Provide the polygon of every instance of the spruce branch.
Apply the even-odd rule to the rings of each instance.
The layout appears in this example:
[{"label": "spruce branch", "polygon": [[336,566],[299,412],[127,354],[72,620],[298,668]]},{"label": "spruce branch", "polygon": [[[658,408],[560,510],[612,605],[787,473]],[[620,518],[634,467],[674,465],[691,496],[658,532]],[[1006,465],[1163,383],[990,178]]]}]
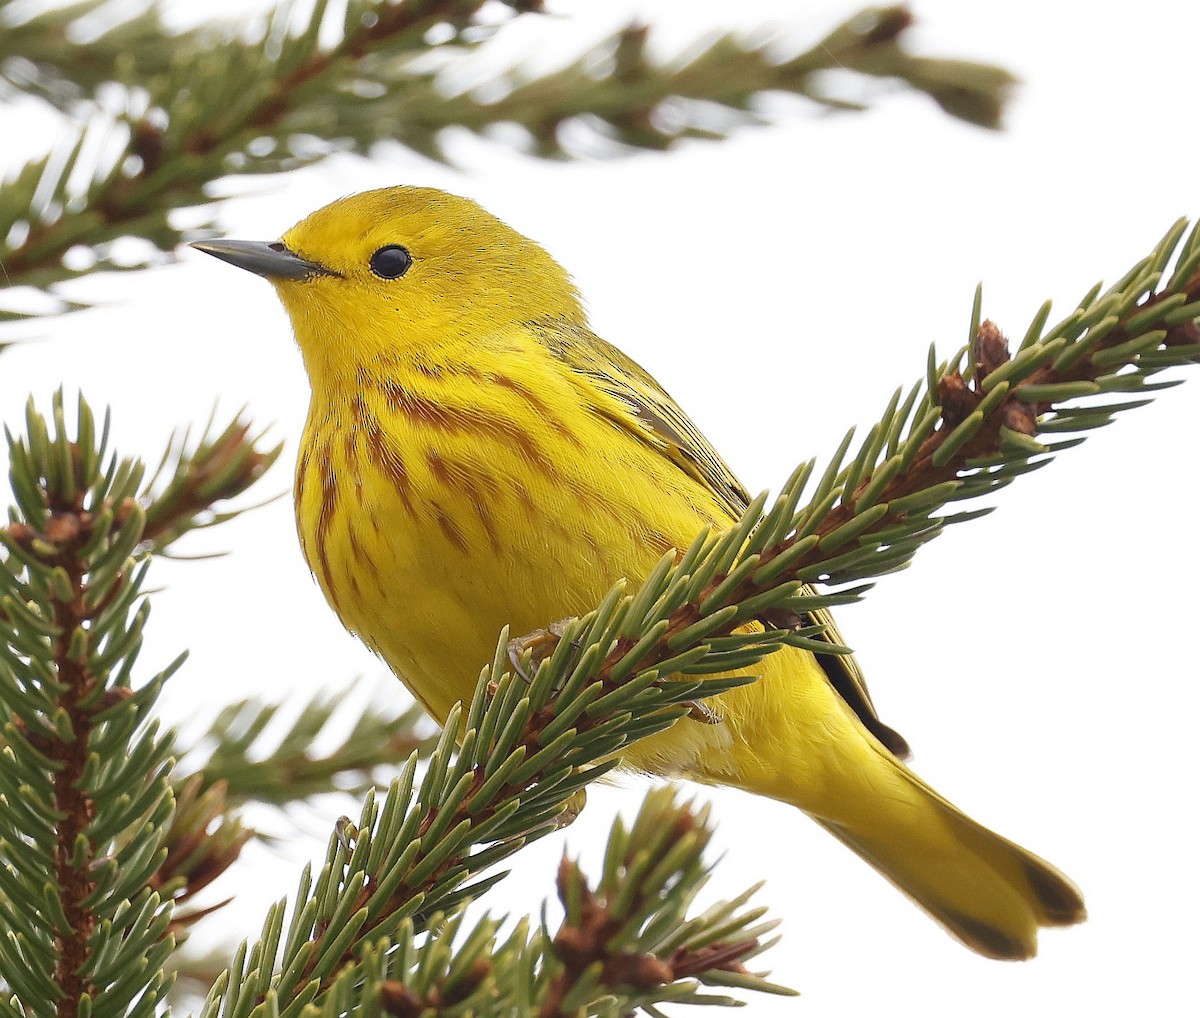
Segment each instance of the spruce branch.
[{"label": "spruce branch", "polygon": [[[154,474],[138,486],[137,492],[116,503],[109,501],[99,507],[120,526],[136,516],[140,538],[135,551],[169,555],[175,542],[190,531],[218,526],[257,506],[222,507],[254,485],[276,461],[283,449],[282,443],[266,448],[262,433],[253,434],[251,423],[238,416],[214,437],[212,418],[197,441],[191,442],[189,431],[171,434]],[[29,530],[23,523],[15,532],[25,544],[43,540],[53,543],[74,523],[72,516],[49,520],[50,531]],[[101,425],[98,448],[102,456],[107,448],[109,421],[107,415]],[[79,525],[89,529],[95,522],[94,517],[84,514]]]},{"label": "spruce branch", "polygon": [[162,967],[173,946],[170,901],[149,886],[166,856],[162,834],[175,809],[169,781],[170,745],[146,714],[177,662],[135,690],[130,681],[149,608],[139,597],[146,567],[130,557],[141,541],[144,515],[133,499],[142,472],[138,464],[108,456],[87,403],[79,400],[75,436],[69,436],[61,391],[53,400],[52,426],[29,403],[23,440],[8,434],[14,509],[0,539],[0,693],[4,739],[0,772],[0,913],[10,934],[0,942],[0,971],[9,1008],[24,1015],[146,1015],[170,985]]},{"label": "spruce branch", "polygon": [[677,806],[672,789],[658,789],[648,794],[631,829],[626,830],[619,818],[610,835],[599,888],[592,890],[578,864],[564,857],[557,878],[558,895],[567,915],[549,945],[554,959],[538,1011],[539,1018],[568,1018],[591,1003],[605,998],[622,1003],[620,1014],[666,1002],[738,1004],[733,998],[699,997],[694,979],[786,994],[795,992],[771,985],[748,972],[743,962],[771,946],[761,938],[778,924],[753,925],[767,909],[737,912],[756,888],[731,903],[722,903],[690,922],[685,915],[708,875],[702,856],[711,836],[708,806],[694,813],[689,805]]},{"label": "spruce branch", "polygon": [[215,526],[233,519],[252,506],[217,511],[216,504],[228,502],[242,494],[262,477],[282,452],[282,442],[268,448],[263,445],[263,433],[252,434],[252,424],[239,415],[214,437],[212,417],[197,441],[193,444],[187,431],[171,435],[157,468],[138,495],[145,515],[142,540],[144,548],[154,553],[165,554],[173,543],[189,531]]},{"label": "spruce branch", "polygon": [[[163,21],[161,5],[155,2],[134,12],[112,0],[76,0],[64,6],[8,13],[19,5],[7,0],[0,4],[0,22],[5,28],[0,37],[0,100],[8,93],[36,95],[68,113],[81,101],[93,96],[100,87],[111,82],[143,82],[174,73],[181,53],[194,53],[221,44],[238,47],[245,56],[257,56],[255,45],[246,41],[238,22],[217,22],[182,31],[169,29]],[[440,23],[458,45],[473,46],[495,32],[487,23],[447,21]],[[542,9],[539,0],[498,0],[497,5],[517,14]],[[402,6],[358,3],[368,22],[381,6]],[[347,12],[345,22],[352,23],[354,12]],[[386,26],[375,31],[387,32]]]},{"label": "spruce branch", "polygon": [[[779,61],[766,45],[753,46],[726,35],[690,58],[662,64],[646,56],[647,29],[632,25],[570,66],[531,79],[516,69],[497,80],[491,98],[447,89],[446,79],[497,26],[480,24],[482,8],[492,18],[496,7],[481,0],[349,0],[342,10],[320,1],[300,26],[290,6],[279,8],[258,39],[246,42],[227,27],[162,37],[155,9],[118,23],[86,44],[87,58],[71,60],[70,26],[79,11],[92,18],[108,6],[88,2],[81,7],[46,13],[19,25],[2,66],[49,95],[70,95],[72,74],[85,95],[109,79],[126,88],[121,108],[95,110],[94,123],[12,174],[0,195],[0,255],[9,283],[50,291],[59,283],[91,271],[141,268],[163,255],[122,253],[113,242],[132,235],[167,253],[191,236],[171,215],[177,208],[199,209],[216,201],[208,186],[229,174],[276,173],[310,163],[336,150],[363,152],[388,139],[441,159],[440,132],[455,125],[479,132],[498,124],[517,124],[527,131],[541,155],[568,155],[561,127],[582,120],[626,146],[664,148],[685,137],[723,137],[738,124],[763,122],[751,107],[766,92],[788,92],[837,108],[862,108],[860,103],[824,92],[821,75],[834,68],[897,81],[930,95],[953,115],[994,127],[1013,78],[997,67],[910,55],[901,44],[912,18],[903,7],[870,9],[845,22],[805,52]],[[99,162],[81,176],[78,163],[97,132],[110,139]],[[540,10],[539,2],[505,2],[509,15]],[[337,17],[340,34],[333,44],[323,42]],[[30,317],[24,313],[0,311],[0,317]],[[56,311],[77,306],[63,299]]]},{"label": "spruce branch", "polygon": [[[499,923],[486,915],[468,931],[463,916],[464,902],[445,914],[431,915],[423,934],[412,919],[405,919],[392,937],[368,944],[343,968],[328,990],[312,999],[313,1014],[341,1017],[384,1013],[400,1018],[471,1015],[481,1018],[518,1015],[628,1015],[639,1007],[657,1015],[657,1003],[737,1004],[734,998],[701,992],[705,983],[776,993],[791,993],[745,971],[742,963],[769,946],[762,939],[776,924],[760,922],[766,909],[745,907],[756,888],[689,919],[686,915],[709,874],[701,856],[710,838],[706,812],[699,815],[676,803],[671,789],[651,791],[631,829],[618,824],[610,838],[605,878],[593,893],[575,865],[565,861],[559,875],[559,894],[568,913],[555,935],[544,927],[529,933],[528,919],[521,919],[502,942]],[[268,990],[265,999],[286,1015],[299,1010]],[[585,951],[597,957],[579,965]]]},{"label": "spruce branch", "polygon": [[254,830],[245,826],[233,811],[223,782],[206,783],[202,775],[197,774],[183,780],[176,779],[172,782],[176,808],[164,838],[165,857],[149,881],[149,886],[161,895],[172,899],[177,910],[173,913],[170,930],[178,938],[184,931],[228,904],[233,899],[226,899],[202,908],[178,909],[210,885],[236,862],[244,846],[255,834]]},{"label": "spruce branch", "polygon": [[438,135],[445,127],[460,126],[481,134],[497,124],[517,125],[528,132],[535,153],[546,158],[573,154],[561,131],[564,125],[581,119],[614,143],[632,148],[666,149],[685,138],[724,139],[737,127],[767,122],[753,107],[766,92],[788,93],[839,110],[862,110],[866,104],[826,92],[821,74],[834,69],[898,81],[930,96],[953,115],[988,128],[996,128],[1014,78],[1000,67],[915,56],[903,49],[904,34],[914,21],[906,7],[868,8],[845,21],[808,49],[782,60],[775,57],[769,44],[749,45],[734,35],[721,35],[698,52],[663,63],[648,55],[651,27],[635,23],[595,46],[568,67],[533,78],[516,69],[489,83],[487,98],[470,91],[448,94],[433,77],[425,88],[390,89],[343,112],[338,119],[339,129],[366,132],[381,124],[403,125],[395,138],[432,157],[439,157]]},{"label": "spruce branch", "polygon": [[302,878],[282,952],[283,903],[268,915],[263,941],[252,951],[239,951],[228,976],[211,995],[205,1015],[243,1016],[271,997],[284,1015],[322,997],[368,945],[393,935],[406,919],[421,933],[433,913],[446,913],[503,877],[482,872],[553,829],[578,790],[611,769],[623,744],[667,728],[687,712],[686,702],[741,685],[749,679],[728,677],[654,684],[655,672],[607,690],[587,677],[617,636],[627,602],[618,586],[598,611],[566,625],[562,641],[531,680],[507,670],[507,638],[502,638],[493,662],[481,675],[470,709],[453,708],[419,784],[416,780],[417,754],[413,753],[380,807],[370,793],[357,828],[348,826],[332,841],[327,863],[314,884],[307,872]]},{"label": "spruce branch", "polygon": [[[261,746],[263,732],[276,717],[282,705],[248,699],[226,706],[216,717],[205,734],[196,739],[196,749],[183,754],[180,766],[185,781],[199,780],[203,789],[219,784],[230,807],[256,801],[281,807],[336,790],[362,795],[372,786],[377,771],[417,753],[419,758],[429,755],[437,737],[418,732],[426,716],[417,705],[397,714],[369,705],[356,715],[352,727],[339,737],[338,743],[320,754],[313,752],[313,743],[329,728],[332,717],[341,705],[342,696],[316,697],[305,706],[269,752]],[[192,757],[202,757],[202,747],[211,744],[213,748],[203,763],[193,763]]]},{"label": "spruce branch", "polygon": [[[801,647],[814,653],[847,653],[830,639],[825,613],[830,606],[860,599],[870,586],[861,582],[906,568],[918,548],[951,524],[990,514],[992,507],[939,515],[949,504],[986,495],[1047,464],[1055,453],[1082,443],[1083,436],[1059,440],[1059,434],[1087,431],[1110,423],[1117,413],[1150,403],[1148,398],[1097,404],[1087,400],[1113,393],[1151,394],[1182,382],[1150,380],[1166,368],[1200,362],[1200,226],[1179,221],[1150,254],[1103,294],[1098,283],[1064,321],[1045,332],[1049,303],[1040,310],[1014,356],[995,323],[980,320],[981,295],[977,293],[971,324],[972,342],[940,365],[931,346],[925,379],[906,392],[900,388],[848,463],[853,431],[848,433],[800,510],[796,510],[816,471],[813,460],[798,467],[767,513],[765,492],[753,501],[737,525],[721,535],[702,533],[683,556],[668,552],[636,595],[621,601],[622,629],[618,640],[601,651],[583,681],[595,682],[602,691],[619,690],[624,682],[713,673],[750,666],[781,646]],[[513,643],[524,654],[559,652],[562,644],[556,626]],[[753,621],[765,624],[765,630],[737,631]],[[721,720],[702,708],[706,720]],[[834,590],[815,591],[813,582]]]},{"label": "spruce branch", "polygon": [[462,905],[452,915],[432,917],[433,935],[417,935],[410,920],[403,923],[396,936],[365,947],[362,958],[340,975],[313,1015],[325,1018],[357,1018],[382,1014],[395,1018],[472,1015],[482,1017],[522,1013],[512,1007],[518,965],[528,964],[527,925],[523,920],[504,944],[499,943],[500,923],[486,915],[466,933]]},{"label": "spruce branch", "polygon": [[[687,914],[709,874],[701,856],[710,838],[706,815],[676,804],[671,789],[651,791],[631,829],[618,824],[610,837],[604,878],[597,894],[591,891],[575,866],[564,862],[558,886],[568,913],[556,934],[544,928],[529,934],[527,920],[520,920],[504,942],[498,943],[499,923],[486,916],[468,931],[463,918],[466,896],[433,913],[407,908],[385,936],[382,922],[368,935],[365,899],[375,879],[361,877],[384,832],[384,816],[397,808],[395,784],[381,810],[370,796],[357,829],[347,825],[330,839],[326,866],[314,885],[305,871],[285,931],[282,901],[269,913],[262,940],[238,949],[232,970],[218,978],[201,1013],[204,1017],[252,1015],[264,1007],[277,1014],[434,1016],[438,1015],[589,1014],[620,1015],[661,1002],[736,1004],[735,998],[701,992],[705,983],[771,993],[791,993],[746,970],[743,963],[770,945],[763,938],[777,924],[761,921],[766,909],[745,907],[755,888],[688,919]],[[412,857],[412,842],[387,849],[391,857]],[[411,773],[399,794],[411,795]],[[289,978],[307,959],[301,979]],[[344,834],[353,830],[354,845]]]}]

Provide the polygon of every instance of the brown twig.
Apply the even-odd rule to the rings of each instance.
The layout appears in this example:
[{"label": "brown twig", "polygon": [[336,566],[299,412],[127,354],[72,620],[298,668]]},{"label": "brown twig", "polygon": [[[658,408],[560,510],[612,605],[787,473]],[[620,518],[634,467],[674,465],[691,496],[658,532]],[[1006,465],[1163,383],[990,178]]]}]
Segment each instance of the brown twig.
[{"label": "brown twig", "polygon": [[[550,983],[537,1018],[571,1018],[577,1012],[566,1009],[565,1003],[572,991],[598,963],[600,985],[610,989],[630,988],[643,993],[676,981],[716,970],[747,973],[741,961],[761,946],[756,938],[714,943],[697,950],[682,948],[663,958],[651,952],[611,949],[611,941],[632,915],[638,914],[650,900],[639,885],[618,915],[607,895],[594,892],[577,863],[566,858],[561,861],[557,878],[558,895],[568,913],[553,940],[552,951],[563,967]],[[687,808],[680,812],[662,847],[665,852],[695,828],[695,817]],[[573,915],[572,903],[577,903],[577,915]]]},{"label": "brown twig", "polygon": [[[167,855],[149,881],[149,886],[157,891],[168,887],[177,907],[195,896],[228,870],[239,857],[244,846],[255,834],[253,829],[244,826],[226,802],[224,781],[205,786],[203,774],[194,774],[176,790],[176,810],[165,839]],[[173,933],[192,925],[222,908],[233,899],[227,899],[208,907],[173,913],[170,929]]]},{"label": "brown twig", "polygon": [[193,454],[179,453],[183,462],[168,486],[146,502],[143,541],[155,544],[158,551],[196,525],[196,518],[212,510],[215,504],[235,498],[259,480],[275,461],[282,450],[282,444],[263,451],[256,446],[258,439],[250,437],[251,422],[234,420],[214,441],[203,440]]},{"label": "brown twig", "polygon": [[[402,34],[422,32],[440,23],[467,24],[486,0],[427,0],[381,7],[374,22],[361,24],[329,52],[316,52],[271,86],[253,111],[228,123],[224,131],[200,126],[176,138],[152,120],[144,118],[133,124],[130,151],[141,159],[139,170],[127,176],[112,173],[89,204],[89,213],[105,225],[137,222],[153,204],[151,199],[195,191],[194,175],[180,172],[174,164],[168,165],[169,146],[185,157],[195,159],[230,150],[256,134],[277,124],[303,99],[296,94],[343,61],[356,62],[381,43]],[[77,223],[59,219],[48,223],[30,222],[26,239],[6,255],[5,269],[14,278],[58,259],[79,240]],[[532,2],[520,5],[525,10],[539,9],[540,4]]]},{"label": "brown twig", "polygon": [[[985,420],[978,433],[941,466],[934,464],[934,455],[958,425],[972,414],[985,397],[983,382],[990,373],[1010,359],[1007,343],[994,322],[982,322],[974,344],[977,368],[976,376],[968,382],[957,370],[939,379],[938,397],[942,408],[942,426],[922,442],[910,467],[885,485],[874,504],[885,504],[956,478],[971,461],[1000,451],[1002,427],[1026,435],[1034,435],[1039,417],[1054,408],[1049,403],[1023,402],[1018,394],[1027,386],[1091,380],[1113,373],[1115,364],[1095,365],[1095,354],[1121,345],[1131,338],[1123,323],[1113,328],[1091,351],[1064,373],[1049,363],[1012,387]],[[726,576],[715,576],[702,593],[669,615],[669,625],[655,647],[637,664],[641,672],[674,655],[668,646],[672,638],[702,618],[699,606]],[[856,498],[869,488],[873,475],[867,475],[851,495],[829,511],[814,532],[821,539],[854,519]],[[1161,344],[1166,347],[1190,346],[1200,342],[1200,329],[1193,320],[1169,328]],[[620,638],[597,671],[597,679],[605,680],[637,641],[633,636]],[[809,553],[799,559],[789,573],[801,573],[841,552],[824,549],[819,541]],[[752,576],[727,594],[725,604],[735,604],[763,591]],[[860,536],[865,540],[874,532],[886,530],[905,520],[905,514],[889,512]],[[800,540],[797,534],[762,552],[759,564],[765,566]],[[1171,295],[1165,291],[1146,297],[1125,316],[1125,322]],[[1188,303],[1200,300],[1200,270],[1180,288]],[[710,636],[717,637],[732,633],[744,620],[716,629]],[[788,577],[771,579],[769,586],[784,582]]]}]

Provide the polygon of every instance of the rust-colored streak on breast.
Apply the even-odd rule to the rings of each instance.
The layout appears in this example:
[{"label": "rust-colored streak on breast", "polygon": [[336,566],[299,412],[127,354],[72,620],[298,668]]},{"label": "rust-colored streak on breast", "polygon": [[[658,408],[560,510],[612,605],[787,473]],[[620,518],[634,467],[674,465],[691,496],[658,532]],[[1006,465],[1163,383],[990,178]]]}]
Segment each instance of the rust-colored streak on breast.
[{"label": "rust-colored streak on breast", "polygon": [[311,562],[308,547],[306,529],[302,524],[301,515],[301,504],[310,464],[310,445],[305,444],[302,448],[297,465],[294,489],[294,508],[297,528],[302,550],[307,561]]},{"label": "rust-colored streak on breast", "polygon": [[429,471],[440,487],[457,494],[473,507],[493,549],[499,550],[500,542],[492,507],[499,495],[499,485],[495,478],[478,470],[470,470],[458,462],[448,459],[434,449],[426,449],[426,460]]},{"label": "rust-colored streak on breast", "polygon": [[426,461],[432,475],[441,486],[450,488],[459,486],[455,474],[447,465],[440,453],[434,449],[426,449]]},{"label": "rust-colored streak on breast", "polygon": [[418,514],[410,496],[410,482],[405,462],[393,443],[388,441],[375,417],[368,417],[364,422],[362,431],[367,453],[377,469],[388,478],[410,517],[415,520]]},{"label": "rust-colored streak on breast", "polygon": [[325,589],[333,607],[340,617],[344,615],[333,579],[329,563],[328,548],[328,535],[333,523],[339,497],[339,491],[333,467],[330,445],[327,441],[317,452],[317,463],[321,484],[321,499],[315,531],[316,553],[318,565]]},{"label": "rust-colored streak on breast", "polygon": [[372,558],[363,547],[355,529],[351,526],[348,530],[348,538],[352,556],[356,565],[370,572],[378,586],[380,579],[378,568]]},{"label": "rust-colored streak on breast", "polygon": [[385,393],[392,409],[416,423],[448,435],[472,433],[489,438],[504,447],[517,449],[524,460],[541,471],[551,480],[558,480],[558,470],[552,459],[539,445],[530,432],[514,421],[479,407],[451,407],[427,396],[390,383],[385,385]]},{"label": "rust-colored streak on breast", "polygon": [[495,520],[488,501],[476,492],[473,503],[482,526],[494,551],[499,551],[500,547],[499,536]]},{"label": "rust-colored streak on breast", "polygon": [[464,535],[456,522],[439,503],[431,503],[438,524],[449,543],[458,551],[465,554],[468,549],[468,544]]},{"label": "rust-colored streak on breast", "polygon": [[364,429],[367,413],[361,397],[357,396],[352,403],[350,410],[350,427],[345,431],[344,442],[344,454],[347,472],[354,482],[356,503],[361,506],[363,501],[363,483],[359,452],[359,439]]},{"label": "rust-colored streak on breast", "polygon": [[304,490],[305,482],[309,467],[310,459],[310,445],[306,444],[302,447],[297,466],[295,482],[295,500],[298,504]]}]

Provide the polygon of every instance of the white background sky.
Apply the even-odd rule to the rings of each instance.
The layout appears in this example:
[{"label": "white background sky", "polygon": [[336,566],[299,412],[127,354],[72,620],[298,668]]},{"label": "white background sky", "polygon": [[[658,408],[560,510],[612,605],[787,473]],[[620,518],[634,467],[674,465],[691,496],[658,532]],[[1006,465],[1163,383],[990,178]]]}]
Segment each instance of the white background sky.
[{"label": "white background sky", "polygon": [[[991,134],[951,121],[922,97],[880,95],[869,114],[826,117],[804,107],[724,144],[688,144],[675,152],[569,164],[543,164],[481,140],[457,139],[455,170],[390,147],[369,160],[339,158],[282,179],[240,182],[220,218],[226,236],[270,240],[317,206],[349,192],[396,183],[429,184],[468,194],[543,244],[575,274],[599,331],[660,377],[754,491],[777,487],[801,458],[829,453],[848,425],[873,423],[892,389],[921,375],[930,340],[947,354],[964,340],[975,282],[985,281],[985,313],[1018,338],[1045,297],[1064,315],[1097,278],[1117,278],[1181,215],[1200,215],[1195,60],[1200,8],[1161,0],[1128,5],[924,0],[915,4],[923,52],[1001,61],[1024,79],[1004,133]],[[918,772],[975,817],[1058,864],[1084,888],[1092,917],[1082,928],[1044,933],[1041,956],[1026,964],[999,964],[970,955],[843,848],[789,807],[739,794],[692,790],[715,802],[717,867],[706,901],[766,878],[761,900],[785,920],[782,942],[762,961],[804,994],[798,1001],[753,998],[751,1015],[1007,1015],[1180,1013],[1193,1006],[1200,887],[1194,861],[1195,599],[1198,381],[1193,379],[997,496],[998,513],[947,534],[839,618],[868,675],[882,716],[910,739]],[[187,251],[175,267],[89,284],[110,306],[45,324],[45,337],[2,354],[0,417],[17,425],[26,393],[82,387],[95,406],[113,405],[118,448],[154,458],[170,428],[244,405],[289,444],[264,493],[287,486],[308,391],[285,317],[265,283]],[[406,695],[339,626],[301,562],[287,498],[180,550],[232,550],[220,561],[159,565],[143,675],[189,646],[193,656],[166,693],[163,714],[182,722],[248,694],[300,700],[363,677],[380,698]],[[799,41],[817,37],[851,7],[747,0],[737,3],[611,2],[558,4],[579,23],[527,25],[518,39],[550,54],[640,11],[673,47],[716,25],[785,24]],[[573,828],[526,853],[490,904],[498,911],[535,911],[564,844],[594,861],[613,812],[637,807],[639,787],[599,788]],[[338,806],[295,816],[300,832],[286,853],[248,852],[238,906],[214,921],[227,941],[256,932],[263,903],[292,890],[299,862],[319,854]],[[4,111],[7,163],[42,150],[59,128],[45,113]]]}]

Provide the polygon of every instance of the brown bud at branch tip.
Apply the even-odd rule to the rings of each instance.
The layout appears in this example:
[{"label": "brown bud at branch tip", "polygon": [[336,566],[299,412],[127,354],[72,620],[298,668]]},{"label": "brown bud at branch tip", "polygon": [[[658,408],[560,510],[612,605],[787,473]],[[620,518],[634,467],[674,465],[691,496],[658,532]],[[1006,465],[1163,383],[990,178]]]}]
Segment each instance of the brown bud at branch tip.
[{"label": "brown bud at branch tip", "polygon": [[974,353],[979,382],[1011,358],[1007,341],[997,326],[991,320],[986,320],[980,326],[974,342]]},{"label": "brown bud at branch tip", "polygon": [[417,1018],[425,1008],[424,1001],[411,990],[406,984],[396,980],[390,980],[380,984],[380,1002],[387,1014],[396,1018]]}]

